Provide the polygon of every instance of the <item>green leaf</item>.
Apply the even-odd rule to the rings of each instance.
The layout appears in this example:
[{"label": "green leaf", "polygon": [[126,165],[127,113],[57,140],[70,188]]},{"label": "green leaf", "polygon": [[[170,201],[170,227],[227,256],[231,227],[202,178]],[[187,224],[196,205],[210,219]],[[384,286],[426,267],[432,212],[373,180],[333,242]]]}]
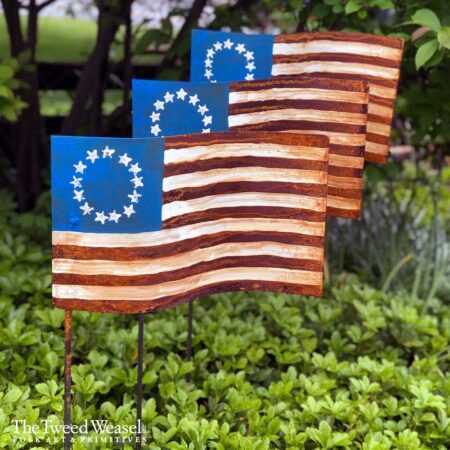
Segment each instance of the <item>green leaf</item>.
[{"label": "green leaf", "polygon": [[446,47],[444,48],[450,49],[450,27],[444,27],[437,33],[437,38],[441,46]]},{"label": "green leaf", "polygon": [[6,65],[1,65],[0,68],[0,80],[7,80],[14,77],[14,70],[10,67]]},{"label": "green leaf", "polygon": [[413,14],[412,19],[413,22],[419,25],[428,27],[434,31],[439,32],[441,29],[441,24],[439,19],[435,13],[429,9],[425,8],[417,11]]},{"label": "green leaf", "polygon": [[350,0],[345,6],[345,14],[348,15],[349,15],[359,10],[360,10],[361,6],[359,2],[356,0]]},{"label": "green leaf", "polygon": [[426,43],[421,46],[416,53],[415,59],[416,69],[418,69],[423,66],[426,62],[430,60],[438,48],[438,40],[434,39]]}]

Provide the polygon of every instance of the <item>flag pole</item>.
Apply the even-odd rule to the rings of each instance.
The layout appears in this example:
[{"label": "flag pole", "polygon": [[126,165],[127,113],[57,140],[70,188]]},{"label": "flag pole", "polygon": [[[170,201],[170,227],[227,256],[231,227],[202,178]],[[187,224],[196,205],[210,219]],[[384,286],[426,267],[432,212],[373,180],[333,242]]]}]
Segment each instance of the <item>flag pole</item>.
[{"label": "flag pole", "polygon": [[144,314],[140,313],[138,316],[138,354],[137,377],[137,416],[136,425],[137,429],[136,436],[136,450],[142,450],[142,408],[143,386],[143,369],[144,325]]},{"label": "flag pole", "polygon": [[64,417],[65,433],[63,433],[64,441],[64,450],[71,450],[71,434],[70,430],[71,424],[71,373],[72,355],[71,340],[72,318],[72,312],[69,310],[65,310],[65,354],[64,377]]},{"label": "flag pole", "polygon": [[[193,316],[194,306],[193,301],[190,301],[188,305],[188,330],[186,348],[186,360],[189,361],[192,359],[192,346],[193,324]],[[186,381],[190,382],[190,375],[189,372],[186,376]]]}]

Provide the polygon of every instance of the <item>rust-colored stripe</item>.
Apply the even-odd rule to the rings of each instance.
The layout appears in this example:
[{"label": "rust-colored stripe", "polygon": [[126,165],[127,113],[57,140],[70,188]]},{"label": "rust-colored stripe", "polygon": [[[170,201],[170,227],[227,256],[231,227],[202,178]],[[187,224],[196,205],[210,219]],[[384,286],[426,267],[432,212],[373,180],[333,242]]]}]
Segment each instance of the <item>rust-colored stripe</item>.
[{"label": "rust-colored stripe", "polygon": [[172,281],[180,280],[190,276],[214,270],[229,268],[233,267],[278,268],[304,270],[317,272],[323,270],[323,263],[319,261],[299,259],[284,258],[268,255],[261,256],[240,256],[219,258],[212,261],[202,262],[180,269],[155,274],[131,276],[95,275],[83,275],[64,273],[57,273],[53,274],[53,284],[60,284],[94,286],[149,286]]},{"label": "rust-colored stripe", "polygon": [[[345,198],[361,199],[362,195],[362,193],[361,189],[346,189],[328,186],[328,194],[334,196]],[[327,210],[328,212],[328,208],[327,206]]]},{"label": "rust-colored stripe", "polygon": [[315,197],[325,197],[327,189],[326,185],[311,184],[303,183],[263,182],[249,182],[241,181],[239,182],[227,182],[204,186],[172,190],[163,194],[163,203],[166,204],[175,201],[188,200],[211,195],[218,195],[224,193],[264,192],[293,194],[302,195],[307,195]]},{"label": "rust-colored stripe", "polygon": [[387,162],[388,158],[388,154],[385,154],[375,153],[367,151],[365,154],[365,160],[372,163],[379,164],[384,164]]},{"label": "rust-colored stripe", "polygon": [[258,231],[246,232],[241,231],[239,232],[223,232],[202,236],[164,245],[145,247],[120,247],[116,248],[94,247],[87,247],[68,245],[58,245],[52,247],[53,258],[84,260],[94,259],[99,260],[130,261],[146,259],[159,258],[163,256],[170,256],[187,252],[197,249],[202,249],[216,246],[221,244],[245,242],[272,242],[283,243],[293,245],[301,245],[319,248],[324,245],[324,238],[321,236],[314,236],[297,233],[275,232],[262,232]]},{"label": "rust-colored stripe", "polygon": [[297,100],[270,100],[260,101],[242,102],[229,105],[229,115],[243,114],[268,110],[297,109],[302,109],[343,112],[366,114],[368,108],[367,104],[344,102],[320,100],[299,99]]},{"label": "rust-colored stripe", "polygon": [[392,117],[389,117],[381,116],[373,114],[369,114],[367,117],[368,122],[372,122],[377,123],[388,125],[390,126],[392,122]]},{"label": "rust-colored stripe", "polygon": [[329,175],[339,176],[343,177],[362,178],[363,174],[363,169],[359,169],[353,168],[333,166],[329,165]]},{"label": "rust-colored stripe", "polygon": [[400,68],[400,61],[386,58],[363,55],[344,53],[304,53],[306,54],[286,55],[273,55],[273,64],[282,63],[289,63],[312,62],[321,61],[344,62],[348,62],[356,64],[366,64],[375,65],[383,67],[396,68]]},{"label": "rust-colored stripe", "polygon": [[315,89],[334,90],[350,92],[368,92],[369,89],[366,80],[362,79],[360,80],[348,78],[344,80],[329,78],[328,80],[307,74],[296,74],[294,78],[292,75],[286,75],[274,77],[269,80],[230,82],[230,92],[253,91],[281,88],[296,88]]},{"label": "rust-colored stripe", "polygon": [[333,123],[308,121],[288,120],[280,120],[278,121],[273,121],[264,123],[244,125],[240,126],[230,127],[231,130],[248,130],[257,131],[261,130],[280,131],[292,130],[294,129],[299,131],[304,130],[317,130],[327,132],[336,132],[358,134],[364,134],[366,131],[366,126],[362,125],[357,125]]},{"label": "rust-colored stripe", "polygon": [[180,304],[187,303],[202,297],[224,292],[247,291],[262,291],[286,293],[301,295],[308,295],[317,297],[321,297],[322,293],[322,286],[305,285],[290,283],[268,282],[259,282],[242,280],[238,281],[224,282],[207,286],[193,290],[182,295],[171,296],[156,300],[144,301],[114,301],[105,299],[105,301],[72,299],[65,299],[53,298],[53,302],[54,306],[68,310],[79,310],[129,314],[143,313],[176,306]]},{"label": "rust-colored stripe", "polygon": [[361,216],[361,212],[360,208],[356,209],[346,209],[327,206],[327,216],[350,219],[355,220],[360,220]]},{"label": "rust-colored stripe", "polygon": [[388,146],[389,144],[390,138],[389,136],[385,136],[372,133],[367,133],[366,141],[371,142]]},{"label": "rust-colored stripe", "polygon": [[321,171],[323,172],[327,170],[327,162],[302,159],[274,158],[268,157],[241,156],[243,157],[225,158],[214,158],[202,160],[198,160],[194,162],[167,164],[164,168],[164,177],[169,177],[177,175],[188,174],[216,169],[229,169],[247,167],[259,167],[272,168],[295,169]]},{"label": "rust-colored stripe", "polygon": [[260,206],[248,207],[235,207],[215,208],[204,211],[196,212],[174,217],[163,222],[163,229],[172,228],[185,225],[216,220],[223,218],[284,218],[313,221],[318,222],[325,220],[325,213],[295,208],[286,208],[281,206],[267,207]]},{"label": "rust-colored stripe", "polygon": [[315,135],[307,135],[298,133],[282,134],[274,133],[267,130],[263,130],[258,133],[246,129],[232,131],[202,134],[181,135],[165,137],[165,149],[187,148],[199,145],[206,145],[206,146],[218,144],[234,143],[238,142],[243,143],[264,143],[280,145],[302,146],[306,146],[322,148],[327,148],[329,139],[325,136]]},{"label": "rust-colored stripe", "polygon": [[349,156],[362,157],[364,156],[365,148],[364,146],[350,146],[331,143],[329,147],[329,150],[331,154],[335,154],[345,156]]},{"label": "rust-colored stripe", "polygon": [[380,45],[391,48],[398,49],[402,49],[404,41],[399,38],[390,37],[378,35],[362,33],[338,32],[307,32],[305,33],[296,33],[279,35],[275,36],[275,43],[292,43],[316,41],[326,40],[338,42],[340,41],[345,42],[368,43],[366,44]]}]

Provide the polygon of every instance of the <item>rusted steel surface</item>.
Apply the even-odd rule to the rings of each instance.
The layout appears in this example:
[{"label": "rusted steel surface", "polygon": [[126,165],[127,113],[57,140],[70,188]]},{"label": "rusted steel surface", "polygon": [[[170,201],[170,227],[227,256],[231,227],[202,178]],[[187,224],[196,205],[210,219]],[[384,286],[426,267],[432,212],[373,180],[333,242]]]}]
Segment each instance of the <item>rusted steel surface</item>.
[{"label": "rusted steel surface", "polygon": [[285,292],[320,296],[322,292],[323,264],[328,171],[328,140],[327,136],[266,132],[228,132],[165,138],[162,220],[163,230],[143,233],[86,233],[63,231],[53,231],[53,290],[54,304],[61,308],[123,313],[140,313],[168,307],[194,300],[201,296],[227,291],[250,290]]},{"label": "rusted steel surface", "polygon": [[272,77],[281,77],[304,74],[336,79],[357,79],[369,82],[369,100],[366,149],[365,154],[365,160],[377,163],[386,163],[389,151],[389,140],[394,104],[396,98],[404,40],[398,38],[358,33],[336,32],[311,32],[276,36],[273,51]]},{"label": "rusted steel surface", "polygon": [[[229,125],[231,130],[275,131],[300,132],[310,134],[323,134],[328,136],[330,140],[329,172],[327,204],[327,215],[345,218],[359,219],[361,214],[362,188],[362,179],[364,164],[364,152],[366,141],[367,112],[369,96],[369,87],[367,82],[354,80],[324,79],[305,76],[282,78],[274,78],[267,80],[230,83]],[[299,169],[313,168],[319,161],[300,161],[295,162]],[[264,164],[263,157],[258,164]]]}]

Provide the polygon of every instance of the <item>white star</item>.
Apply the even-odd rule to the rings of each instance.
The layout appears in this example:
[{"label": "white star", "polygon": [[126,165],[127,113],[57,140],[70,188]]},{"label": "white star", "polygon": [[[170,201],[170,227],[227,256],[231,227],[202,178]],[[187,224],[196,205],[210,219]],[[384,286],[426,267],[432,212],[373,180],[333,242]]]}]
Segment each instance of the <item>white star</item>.
[{"label": "white star", "polygon": [[251,71],[255,70],[255,66],[254,62],[248,62],[248,63],[245,67],[250,71]]},{"label": "white star", "polygon": [[247,74],[245,78],[245,80],[249,81],[254,80],[254,74]]},{"label": "white star", "polygon": [[74,188],[82,187],[81,186],[80,180],[81,182],[82,180],[82,178],[78,178],[74,176],[73,177],[73,181],[70,182],[70,184],[73,184]]},{"label": "white star", "polygon": [[164,99],[166,103],[173,102],[174,94],[170,94],[169,92],[166,92],[164,96]]},{"label": "white star", "polygon": [[130,167],[129,172],[132,172],[136,177],[136,174],[140,172],[142,169],[140,168],[138,163],[134,164],[133,163]]},{"label": "white star", "polygon": [[112,158],[112,156],[115,152],[115,150],[114,149],[110,149],[109,146],[106,146],[104,150],[102,151],[103,155],[103,158],[109,157]]},{"label": "white star", "polygon": [[127,167],[130,161],[131,163],[132,159],[133,158],[129,158],[127,154],[127,153],[124,154],[119,156],[119,164],[122,164],[126,166]]},{"label": "white star", "polygon": [[208,69],[207,69],[204,74],[204,76],[208,79],[210,79],[213,75],[212,71]]},{"label": "white star", "polygon": [[212,122],[212,116],[204,116],[204,118],[202,120],[205,127],[209,124],[213,123]]},{"label": "white star", "polygon": [[130,181],[134,183],[134,188],[142,187],[145,185],[142,182],[143,177],[136,177],[136,176]]},{"label": "white star", "polygon": [[222,49],[222,43],[218,42],[217,41],[214,45],[214,49],[217,51]]},{"label": "white star", "polygon": [[92,151],[87,151],[88,156],[85,158],[91,161],[91,163],[94,163],[96,159],[99,159],[98,153],[96,149],[91,152]]},{"label": "white star", "polygon": [[240,54],[246,51],[244,44],[240,43],[241,44],[236,45],[235,50]]},{"label": "white star", "polygon": [[156,125],[152,126],[151,127],[151,133],[156,136],[158,136],[158,134],[162,131],[157,123]]},{"label": "white star", "polygon": [[193,96],[189,96],[189,103],[195,106],[199,101],[198,95],[196,94]]},{"label": "white star", "polygon": [[129,206],[124,206],[124,210],[123,214],[127,215],[128,218],[133,214],[135,213],[133,205],[132,204]]},{"label": "white star", "polygon": [[178,99],[184,100],[187,94],[187,93],[182,87],[180,90],[176,92],[177,98]]},{"label": "white star", "polygon": [[215,55],[215,51],[212,49],[208,49],[207,54],[207,58],[211,58]]},{"label": "white star", "polygon": [[255,53],[248,51],[247,51],[244,56],[246,56],[244,57],[248,60],[254,59],[253,54]]},{"label": "white star", "polygon": [[231,49],[233,45],[233,43],[229,38],[225,41],[224,42],[224,48]]},{"label": "white star", "polygon": [[156,113],[154,110],[151,115],[152,116],[148,116],[151,118],[152,122],[155,122],[160,120],[160,113]]},{"label": "white star", "polygon": [[130,198],[132,203],[138,203],[139,199],[139,197],[142,197],[141,193],[140,195],[135,189],[133,192],[133,194],[129,194],[128,197]]},{"label": "white star", "polygon": [[87,214],[90,215],[94,208],[89,206],[89,205],[86,201],[85,203],[82,207],[81,205],[80,208],[83,212],[83,216]]},{"label": "white star", "polygon": [[82,161],[79,161],[79,163],[75,165],[74,166],[76,170],[75,169],[75,173],[79,173],[83,174],[85,168],[86,170],[87,166],[82,163]]},{"label": "white star", "polygon": [[205,61],[205,67],[207,68],[211,68],[212,66],[212,62],[214,62],[210,59],[208,57]]},{"label": "white star", "polygon": [[103,226],[105,222],[108,218],[104,213],[104,211],[103,211],[100,213],[96,212],[96,216],[95,221],[97,222],[101,222]]},{"label": "white star", "polygon": [[210,132],[210,128],[206,128],[202,130],[202,133],[209,133]]},{"label": "white star", "polygon": [[74,199],[80,202],[86,198],[83,196],[84,190],[79,191],[75,190],[74,191],[73,190],[74,194],[73,200]]},{"label": "white star", "polygon": [[200,105],[198,109],[198,112],[202,115],[203,115],[207,112],[209,111],[206,105]]},{"label": "white star", "polygon": [[119,220],[122,215],[121,214],[117,214],[115,210],[111,213],[109,213],[109,221],[115,221],[113,222],[118,223]]},{"label": "white star", "polygon": [[157,100],[154,104],[154,105],[157,111],[158,110],[164,110],[164,102],[163,102],[159,100]]}]

